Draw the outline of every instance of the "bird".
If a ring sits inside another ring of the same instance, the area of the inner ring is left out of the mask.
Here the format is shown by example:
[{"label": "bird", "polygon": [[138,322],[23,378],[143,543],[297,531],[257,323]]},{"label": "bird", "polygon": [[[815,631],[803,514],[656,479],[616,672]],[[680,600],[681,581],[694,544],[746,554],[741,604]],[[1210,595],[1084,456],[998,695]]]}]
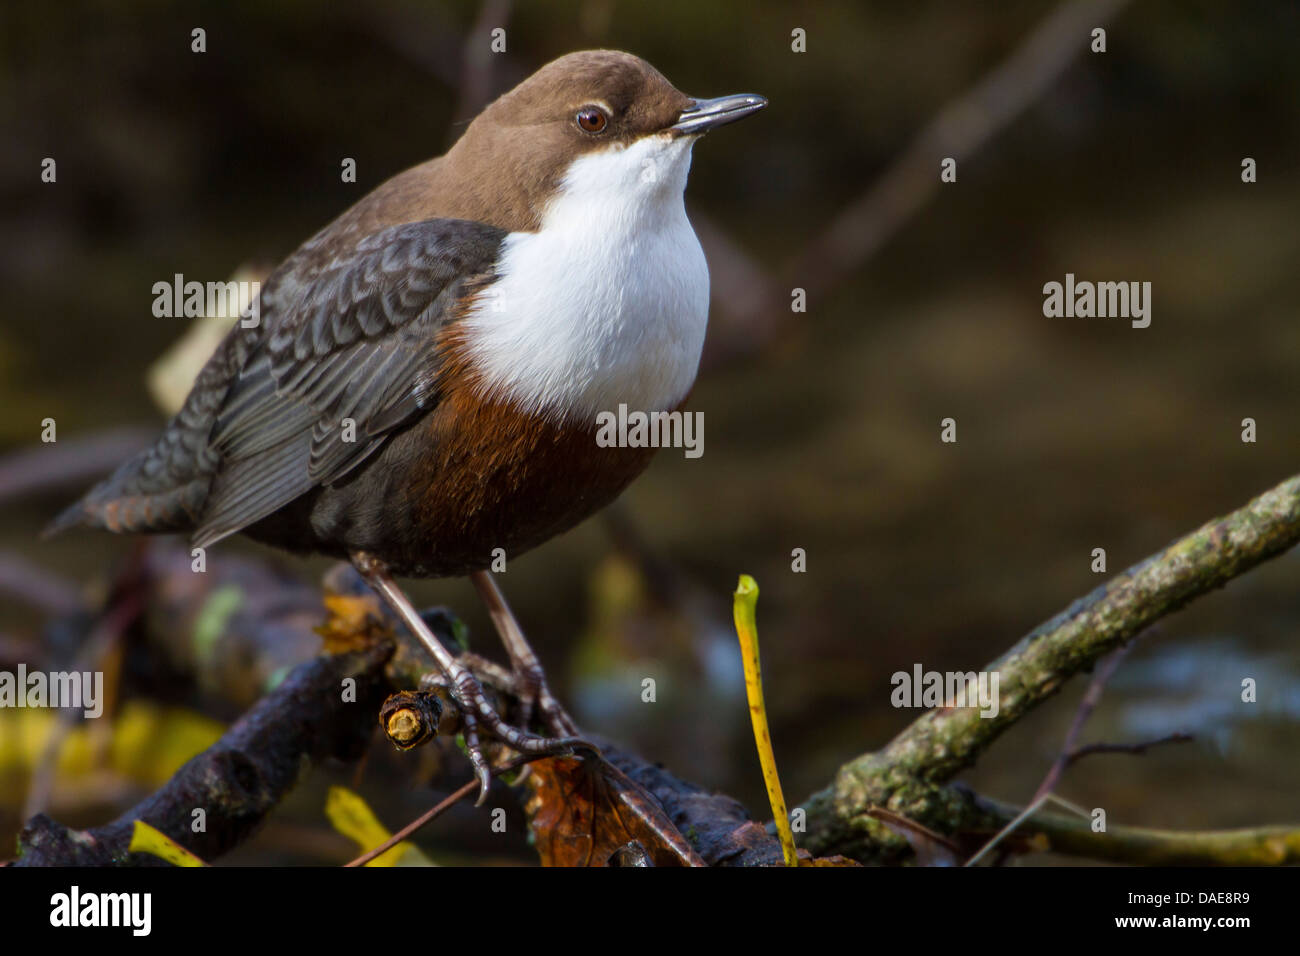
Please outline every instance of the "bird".
[{"label": "bird", "polygon": [[[704,252],[685,211],[684,194],[694,146],[705,133],[764,109],[768,101],[752,93],[700,99],[683,94],[643,58],[621,51],[587,49],[556,58],[484,108],[447,152],[385,181],[296,249],[262,284],[255,321],[236,324],[203,366],[183,404],[153,445],[128,460],[52,521],[47,534],[83,525],[119,533],[183,533],[202,549],[236,533],[293,552],[348,560],[432,654],[461,713],[466,747],[484,798],[491,778],[478,728],[524,754],[560,753],[580,740],[489,570],[494,553],[517,556],[566,531],[614,500],[648,465],[655,448],[601,446],[595,438],[598,415],[619,408],[667,412],[682,408],[695,382],[707,326],[710,283]],[[472,670],[440,643],[395,582],[396,577],[460,577],[472,579],[508,652],[525,707],[520,727],[511,726],[497,713]],[[529,730],[534,704],[546,733]]]}]

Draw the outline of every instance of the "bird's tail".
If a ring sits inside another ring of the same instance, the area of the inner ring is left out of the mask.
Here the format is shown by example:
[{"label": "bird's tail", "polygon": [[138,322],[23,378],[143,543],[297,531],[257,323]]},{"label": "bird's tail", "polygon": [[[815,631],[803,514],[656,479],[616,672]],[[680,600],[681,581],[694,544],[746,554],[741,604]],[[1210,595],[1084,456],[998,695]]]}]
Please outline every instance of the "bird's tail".
[{"label": "bird's tail", "polygon": [[207,450],[204,438],[206,423],[191,423],[179,414],[166,428],[155,444],[130,458],[80,499],[60,513],[41,533],[46,538],[70,528],[81,526],[105,529],[116,533],[185,532],[194,530],[206,500],[215,468],[215,458]]},{"label": "bird's tail", "polygon": [[124,462],[112,475],[92,488],[84,497],[60,513],[41,533],[45,538],[76,526],[100,528],[119,533],[191,532],[198,528],[221,457],[208,443],[227,392],[244,363],[258,333],[234,327],[200,371],[185,401],[153,445]]},{"label": "bird's tail", "polygon": [[92,527],[119,533],[155,533],[192,531],[196,524],[195,517],[206,497],[209,479],[186,482],[169,488],[150,488],[143,470],[143,455],[127,462],[110,477],[92,488],[85,496],[59,513],[40,533],[43,540],[74,527]]}]

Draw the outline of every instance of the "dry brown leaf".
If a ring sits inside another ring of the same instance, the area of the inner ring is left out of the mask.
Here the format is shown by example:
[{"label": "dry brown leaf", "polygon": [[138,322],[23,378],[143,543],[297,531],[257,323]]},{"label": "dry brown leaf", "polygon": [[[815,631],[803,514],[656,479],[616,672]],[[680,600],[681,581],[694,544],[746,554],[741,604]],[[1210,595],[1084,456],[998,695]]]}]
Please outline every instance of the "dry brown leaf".
[{"label": "dry brown leaf", "polygon": [[638,842],[655,866],[702,866],[706,865],[646,791],[605,760],[589,755],[556,757],[534,762],[527,782],[532,792],[525,807],[541,861],[544,866],[603,866],[626,845]]}]

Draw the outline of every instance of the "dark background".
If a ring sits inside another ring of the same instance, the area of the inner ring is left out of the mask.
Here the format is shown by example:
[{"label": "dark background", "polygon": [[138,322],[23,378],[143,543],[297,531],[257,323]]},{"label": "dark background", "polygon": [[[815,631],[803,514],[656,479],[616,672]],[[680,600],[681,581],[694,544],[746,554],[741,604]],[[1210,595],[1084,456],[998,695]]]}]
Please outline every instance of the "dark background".
[{"label": "dark background", "polygon": [[[724,319],[747,274],[705,237],[715,278],[715,361],[702,373],[690,406],[705,413],[705,456],[694,461],[667,451],[623,499],[621,512],[649,551],[678,570],[685,590],[661,601],[600,518],[512,563],[502,585],[577,720],[768,816],[746,715],[729,599],[740,571],[757,577],[766,692],[787,799],[795,805],[852,755],[880,746],[918,714],[889,706],[893,671],[976,669],[1103,579],[1088,568],[1098,546],[1114,573],[1295,472],[1296,415],[1300,90],[1295,3],[1135,2],[1108,24],[1108,53],[1088,53],[1086,31],[1060,78],[976,152],[879,248],[768,338]],[[972,89],[1056,7],[1045,3],[589,3],[549,4],[249,2],[7,5],[0,17],[0,447],[14,452],[37,445],[41,418],[55,417],[61,440],[163,419],[144,387],[144,369],[184,331],[186,320],[153,318],[151,285],[174,274],[222,280],[247,261],[274,262],[385,178],[444,149],[483,102],[565,51],[617,47],[646,57],[688,94],[759,92],[772,101],[765,113],[709,137],[697,148],[686,205],[787,295],[802,279],[785,271],[847,205],[868,190],[945,105]],[[1058,792],[1121,823],[1182,828],[1245,826],[1293,820],[1299,778],[1294,731],[1300,704],[1298,561],[1290,554],[1170,619],[1125,661],[1084,737],[1127,742],[1187,730],[1197,740],[1137,757],[1097,756],[1071,770]],[[127,551],[127,541],[85,532],[38,544],[36,532],[77,489],[0,501],[0,548],[75,582],[102,581]],[[1080,681],[1000,740],[966,779],[1001,800],[1026,801],[1054,758],[1084,685]],[[1082,279],[1153,282],[1153,323],[1043,317],[1041,286],[1070,272]],[[313,778],[244,854],[245,861],[339,862],[347,845],[294,837],[320,828],[323,780]],[[431,803],[427,783],[384,756],[365,795],[394,829]],[[17,830],[33,742],[0,729],[0,835]],[[419,601],[456,607],[485,648],[495,648],[485,616],[464,581],[412,584]],[[11,654],[42,640],[41,616],[18,595],[0,593],[0,635]],[[491,26],[508,28],[508,52],[467,71],[464,53],[486,49]],[[440,860],[469,838],[433,827],[422,842]],[[81,825],[105,815],[56,799],[56,816]],[[1241,678],[1260,680],[1260,703],[1239,704]],[[312,581],[326,565],[274,558]],[[957,419],[959,443],[940,444],[939,419]],[[357,158],[358,183],[340,183],[341,157]],[[39,182],[43,157],[58,159],[57,185]],[[657,678],[658,703],[640,703],[640,680]],[[190,53],[192,27],[206,27],[208,53]],[[808,30],[808,53],[790,52],[791,28]],[[1258,160],[1258,183],[1240,182],[1244,156]],[[1258,443],[1239,440],[1245,416],[1258,421]],[[807,549],[807,573],[790,572],[794,547]],[[210,556],[262,549],[232,540]],[[530,859],[521,843],[499,856]]]}]

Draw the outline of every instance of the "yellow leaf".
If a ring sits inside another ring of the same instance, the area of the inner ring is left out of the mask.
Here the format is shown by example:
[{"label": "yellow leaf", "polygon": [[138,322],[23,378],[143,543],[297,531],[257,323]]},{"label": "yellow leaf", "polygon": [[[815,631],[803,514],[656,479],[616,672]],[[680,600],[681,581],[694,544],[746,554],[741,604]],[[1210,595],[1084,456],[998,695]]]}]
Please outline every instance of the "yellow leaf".
[{"label": "yellow leaf", "polygon": [[[356,842],[363,853],[380,845],[390,838],[391,834],[379,821],[363,798],[349,789],[339,786],[333,786],[329,789],[325,811],[335,830]],[[383,867],[400,866],[430,866],[434,865],[416,845],[404,840],[365,865]]]},{"label": "yellow leaf", "polygon": [[223,725],[195,712],[179,708],[163,707],[141,699],[125,702],[112,723],[108,751],[98,749],[85,723],[69,730],[60,726],[60,714],[49,709],[0,708],[0,805],[20,804],[26,794],[26,779],[44,759],[51,734],[61,734],[56,762],[56,799],[75,800],[102,786],[102,779],[96,777],[106,773],[153,791],[166,782],[185,762],[217,741],[224,730]]},{"label": "yellow leaf", "polygon": [[219,740],[225,729],[224,725],[196,712],[180,708],[154,706],[144,702],[133,701],[124,706],[118,719],[114,724],[111,751],[111,765],[119,772],[155,788],[167,782],[186,761],[209,748]]},{"label": "yellow leaf", "polygon": [[756,581],[749,575],[742,574],[734,593],[733,616],[742,652],[748,701],[756,744],[772,810],[786,865],[792,867],[798,867],[797,853],[777,770],[763,698],[759,649],[756,625],[756,607],[759,591]]},{"label": "yellow leaf", "polygon": [[141,820],[135,820],[132,838],[128,848],[130,852],[148,853],[164,860],[176,866],[187,867],[203,867],[207,865],[204,861],[172,840],[160,831]]}]

